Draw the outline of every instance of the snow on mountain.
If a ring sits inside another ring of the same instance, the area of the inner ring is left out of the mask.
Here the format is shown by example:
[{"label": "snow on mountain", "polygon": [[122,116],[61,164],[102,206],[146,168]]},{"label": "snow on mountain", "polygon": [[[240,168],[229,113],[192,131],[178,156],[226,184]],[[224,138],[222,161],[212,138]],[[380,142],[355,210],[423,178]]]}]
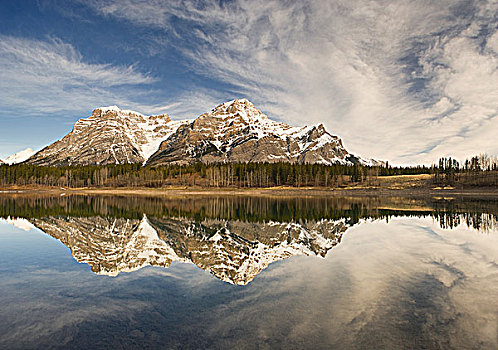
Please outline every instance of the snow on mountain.
[{"label": "snow on mountain", "polygon": [[345,164],[366,163],[366,161],[349,153],[344,147],[340,138],[329,133],[322,124],[300,127],[295,127],[271,120],[246,99],[239,99],[220,104],[208,113],[203,114],[191,122],[180,127],[160,145],[158,150],[150,158],[146,164],[157,165],[172,163],[191,163],[199,161],[206,163],[221,162],[288,162],[292,163]]},{"label": "snow on mountain", "polygon": [[150,265],[168,267],[172,261],[182,261],[168,245],[158,237],[157,232],[149,223],[145,214],[142,220],[104,217],[46,217],[38,219],[31,219],[32,224],[44,232],[59,240],[71,250],[73,256],[78,262],[88,264],[96,274],[116,276],[121,272],[131,272]]},{"label": "snow on mountain", "polygon": [[344,147],[340,138],[328,132],[322,124],[300,127],[295,127],[271,120],[246,99],[239,99],[223,103],[193,120],[172,121],[168,115],[148,116],[129,110],[122,110],[116,106],[101,107],[94,110],[89,118],[77,120],[72,131],[62,139],[46,147],[28,159],[28,163],[40,165],[80,165],[137,163],[153,165],[158,165],[175,163],[184,164],[199,162],[209,163],[220,162],[279,162],[325,164],[355,164],[380,165],[373,160],[368,161],[349,153]]},{"label": "snow on mountain", "polygon": [[29,163],[40,165],[72,165],[144,163],[158,147],[160,143],[174,132],[178,127],[187,122],[183,121],[172,121],[167,114],[146,116],[140,113],[129,110],[122,110],[115,106],[96,108],[90,117],[78,120],[75,124],[72,131],[62,139],[48,146],[29,159]]},{"label": "snow on mountain", "polygon": [[96,272],[103,275],[116,276],[121,272],[130,272],[135,271],[150,265],[168,267],[174,261],[184,261],[185,259],[178,257],[172,248],[159,238],[156,230],[149,223],[145,214],[137,229],[132,234],[129,240],[124,246],[120,258],[109,268],[103,268]]},{"label": "snow on mountain", "polygon": [[[232,284],[245,285],[254,279],[256,275],[268,267],[271,263],[297,255],[316,256],[324,257],[330,249],[340,243],[343,234],[348,227],[343,220],[323,220],[313,223],[273,222],[258,224],[253,224],[237,222],[228,222],[211,237],[202,239],[209,244],[200,245],[198,252],[190,252],[193,262],[198,266],[210,272],[221,280]],[[246,236],[248,230],[252,230],[258,232],[259,239],[253,240]]]},{"label": "snow on mountain", "polygon": [[301,223],[277,222],[257,223],[238,221],[227,221],[214,219],[196,220],[170,217],[150,218],[144,215],[142,219],[131,219],[104,217],[78,217],[52,216],[30,219],[32,224],[44,232],[59,240],[69,248],[73,256],[78,262],[88,264],[95,273],[104,275],[115,276],[122,272],[131,272],[150,265],[155,266],[169,267],[173,261],[192,263],[223,281],[233,284],[246,285],[273,262],[297,255],[325,257],[328,251],[340,243],[343,234],[349,226],[344,220],[324,220]]},{"label": "snow on mountain", "polygon": [[10,156],[5,159],[5,163],[10,165],[15,164],[21,163],[23,162],[32,156],[35,152],[32,148],[27,148],[14,154]]},{"label": "snow on mountain", "polygon": [[36,228],[35,226],[26,219],[24,218],[14,218],[8,217],[4,220],[8,223],[11,224],[17,228],[18,228],[25,231],[29,231],[32,229]]}]

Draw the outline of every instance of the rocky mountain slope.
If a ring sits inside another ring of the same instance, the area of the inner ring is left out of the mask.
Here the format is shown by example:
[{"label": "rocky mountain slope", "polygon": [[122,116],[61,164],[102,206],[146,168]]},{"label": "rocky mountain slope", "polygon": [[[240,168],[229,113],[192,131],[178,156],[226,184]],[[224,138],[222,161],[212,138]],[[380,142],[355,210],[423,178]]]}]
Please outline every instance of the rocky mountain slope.
[{"label": "rocky mountain slope", "polygon": [[295,255],[303,255],[324,257],[330,249],[339,243],[348,226],[343,220],[326,220],[297,223],[274,222],[256,223],[208,219],[198,220],[183,218],[148,218],[144,215],[143,220],[101,217],[47,217],[40,219],[30,219],[31,223],[46,233],[59,240],[70,249],[74,258],[79,262],[88,264],[95,273],[114,276],[122,272],[130,272],[149,265],[167,267],[174,261],[192,263],[222,280],[232,284],[244,285],[253,280],[255,276],[275,261],[285,259]]},{"label": "rocky mountain slope", "polygon": [[186,122],[180,121],[171,121],[168,115],[146,116],[136,112],[127,110],[122,110],[115,106],[96,108],[89,118],[77,120],[72,131],[62,139],[44,148],[29,159],[27,163],[39,165],[95,165],[144,163],[156,150],[160,143],[175,131],[181,125]]},{"label": "rocky mountain slope", "polygon": [[160,240],[155,230],[150,225],[146,217],[142,220],[102,217],[61,217],[57,216],[30,220],[32,224],[44,232],[59,240],[71,250],[73,256],[78,262],[88,264],[95,273],[114,276],[122,272],[130,272],[149,265],[168,267],[172,261],[181,261],[166,243]]},{"label": "rocky mountain slope", "polygon": [[340,242],[342,235],[348,227],[343,220],[336,221],[326,220],[301,223],[287,222],[273,222],[259,223],[234,220],[228,221],[223,220],[207,219],[201,221],[181,220],[180,225],[180,230],[175,229],[179,223],[177,219],[171,218],[151,218],[150,223],[157,231],[160,237],[180,256],[204,270],[208,271],[219,279],[232,284],[245,285],[251,281],[262,271],[275,261],[282,260],[297,255],[316,256],[325,257],[328,251]]},{"label": "rocky mountain slope", "polygon": [[377,164],[372,160],[365,160],[349,153],[344,147],[340,138],[329,133],[322,124],[302,127],[295,127],[271,120],[246,99],[225,102],[194,120],[182,121],[172,121],[167,115],[147,116],[132,111],[120,110],[117,106],[97,108],[89,118],[81,119],[74,125],[73,130],[62,139],[46,147],[27,160],[29,164],[46,165],[74,165],[138,163],[150,165],[177,164],[225,162],[279,162],[333,164]]},{"label": "rocky mountain slope", "polygon": [[332,164],[336,163],[345,164],[361,163],[366,164],[370,162],[350,154],[344,147],[340,138],[329,133],[322,124],[302,127],[293,127],[289,125],[271,120],[259,110],[250,102],[244,99],[227,102],[218,106],[208,113],[203,114],[193,121],[182,126],[159,146],[157,150],[146,163],[150,165],[158,165],[172,163],[186,164],[200,161],[205,163],[220,162],[280,162]]}]

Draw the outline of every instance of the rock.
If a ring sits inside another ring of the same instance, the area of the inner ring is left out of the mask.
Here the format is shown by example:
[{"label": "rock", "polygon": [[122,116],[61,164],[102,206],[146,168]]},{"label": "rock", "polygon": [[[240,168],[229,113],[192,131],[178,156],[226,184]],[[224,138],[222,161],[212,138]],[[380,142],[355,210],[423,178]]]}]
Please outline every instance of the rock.
[{"label": "rock", "polygon": [[122,110],[115,106],[96,108],[90,117],[78,120],[70,133],[60,140],[46,147],[28,159],[27,163],[47,166],[82,165],[131,164],[137,163],[155,166],[169,164],[215,163],[238,162],[278,162],[324,164],[358,164],[380,165],[351,154],[345,149],[340,138],[329,133],[322,124],[312,126],[296,127],[271,120],[246,99],[240,99],[227,102],[219,105],[210,112],[202,114],[196,120],[172,121],[168,115],[146,116],[137,112]]},{"label": "rock", "polygon": [[89,118],[77,120],[71,132],[62,139],[46,147],[27,160],[27,163],[46,166],[83,165],[131,164],[138,163],[143,164],[157,148],[160,142],[166,138],[182,124],[182,122],[172,121],[167,114],[156,116],[147,116],[132,111],[120,110],[117,106],[96,108]]},{"label": "rock", "polygon": [[[344,147],[341,140],[328,132],[322,124],[309,127],[293,127],[284,123],[279,123],[271,120],[246,99],[232,101],[219,105],[210,112],[203,114],[193,121],[181,127],[167,139],[162,142],[158,149],[147,162],[148,165],[181,164],[189,164],[197,162],[209,163],[226,162],[276,162],[334,164],[354,164],[348,160],[349,153]],[[357,158],[359,162],[363,162],[362,158]]]},{"label": "rock", "polygon": [[232,284],[246,285],[273,262],[297,255],[303,255],[325,257],[328,251],[340,242],[343,234],[349,226],[344,220],[330,220],[306,221],[302,223],[284,222],[247,222],[236,220],[203,219],[199,220],[177,217],[148,218],[144,215],[143,220],[105,217],[64,217],[58,216],[30,219],[31,223],[44,232],[59,240],[71,250],[73,256],[78,262],[88,264],[94,273],[115,276],[122,272],[130,272],[149,265],[167,267],[174,261],[191,263],[211,273],[219,279]]}]

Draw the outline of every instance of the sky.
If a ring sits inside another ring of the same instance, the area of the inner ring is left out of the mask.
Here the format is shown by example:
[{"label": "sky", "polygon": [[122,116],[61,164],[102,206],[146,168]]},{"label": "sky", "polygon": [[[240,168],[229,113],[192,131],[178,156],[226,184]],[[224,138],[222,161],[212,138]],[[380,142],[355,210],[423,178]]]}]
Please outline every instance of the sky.
[{"label": "sky", "polygon": [[89,116],[96,107],[113,105],[147,114],[167,113],[174,119],[192,119],[221,103],[236,98],[247,98],[272,119],[298,126],[323,123],[331,133],[340,136],[349,152],[402,165],[431,164],[442,156],[452,156],[461,160],[479,153],[498,155],[498,1],[414,0],[317,0],[301,1],[235,0],[231,1],[165,0],[0,0],[0,159],[28,147],[40,149],[67,134],[76,120]]}]

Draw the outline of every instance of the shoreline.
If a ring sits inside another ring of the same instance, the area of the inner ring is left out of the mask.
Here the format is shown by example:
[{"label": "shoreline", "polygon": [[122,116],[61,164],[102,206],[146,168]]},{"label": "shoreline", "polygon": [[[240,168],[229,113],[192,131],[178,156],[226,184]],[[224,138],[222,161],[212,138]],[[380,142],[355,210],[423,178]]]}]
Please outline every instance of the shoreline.
[{"label": "shoreline", "polygon": [[267,196],[290,197],[399,197],[420,198],[435,197],[448,198],[457,197],[491,199],[498,199],[498,188],[429,188],[425,187],[405,188],[363,187],[335,188],[305,187],[298,188],[290,187],[250,188],[200,188],[195,187],[133,188],[72,188],[33,186],[11,186],[7,187],[0,187],[0,195],[46,195],[50,196],[73,195],[106,195],[129,196],[169,197],[188,196]]}]

